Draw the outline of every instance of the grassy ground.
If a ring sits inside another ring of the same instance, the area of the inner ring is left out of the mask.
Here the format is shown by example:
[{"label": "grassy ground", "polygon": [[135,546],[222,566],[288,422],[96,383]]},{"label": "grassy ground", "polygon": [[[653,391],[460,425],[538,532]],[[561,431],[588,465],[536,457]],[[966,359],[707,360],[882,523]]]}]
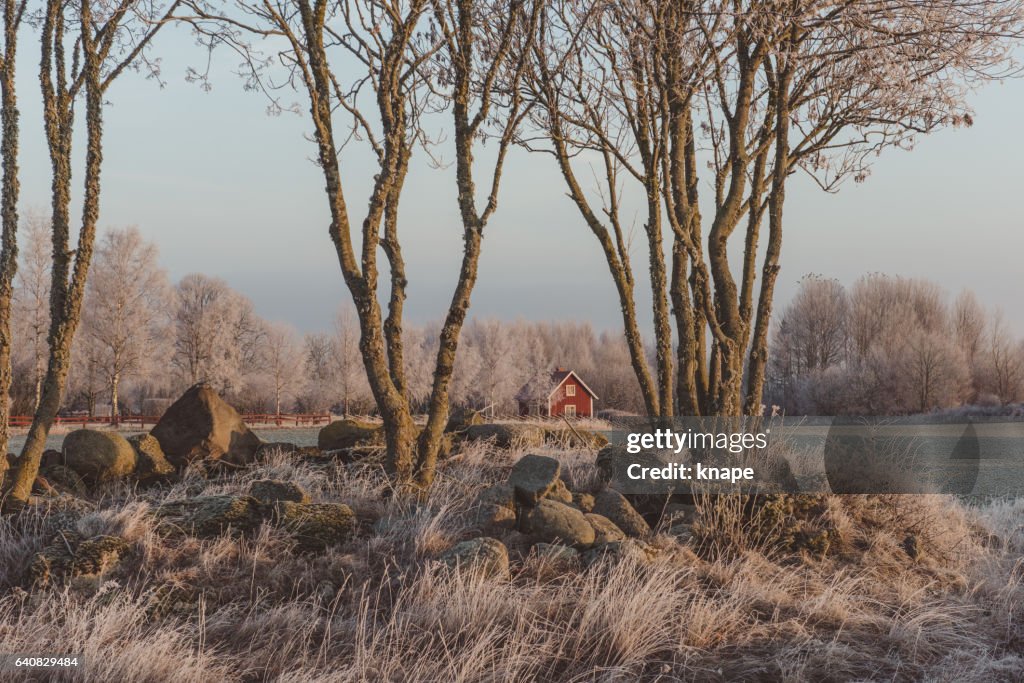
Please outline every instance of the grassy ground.
[{"label": "grassy ground", "polygon": [[[505,477],[520,453],[496,452],[478,445],[444,466],[427,501],[417,504],[387,496],[387,483],[376,468],[311,465],[280,454],[250,469],[211,481],[191,473],[174,486],[140,491],[116,485],[83,502],[54,501],[44,509],[0,521],[0,651],[12,653],[78,653],[86,658],[83,670],[38,680],[151,681],[357,681],[910,680],[963,681],[1020,680],[1024,669],[1024,500],[999,502],[972,510],[944,496],[837,497],[767,500],[753,511],[736,498],[702,501],[692,527],[657,530],[647,555],[606,560],[592,567],[557,567],[515,549],[527,547],[515,531],[502,538],[513,550],[512,580],[489,579],[440,566],[438,554],[475,534],[472,504],[476,491]],[[347,502],[358,514],[361,530],[348,544],[318,553],[299,553],[284,531],[265,525],[249,536],[200,539],[166,530],[153,512],[168,501],[205,493],[244,492],[251,481],[267,477],[294,481],[320,502]],[[108,535],[126,539],[130,549],[120,561],[96,574],[42,587],[26,581],[31,560],[62,528],[85,536]],[[591,453],[548,450],[560,458],[574,492],[595,487]],[[22,680],[5,671],[0,680]]]}]

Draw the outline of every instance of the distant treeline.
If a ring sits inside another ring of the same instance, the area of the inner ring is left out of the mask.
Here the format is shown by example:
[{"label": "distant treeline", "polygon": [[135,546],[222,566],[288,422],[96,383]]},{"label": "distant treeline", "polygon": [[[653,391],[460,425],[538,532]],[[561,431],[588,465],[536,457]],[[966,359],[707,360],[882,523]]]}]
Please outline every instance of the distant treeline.
[{"label": "distant treeline", "polygon": [[965,290],[951,302],[941,287],[929,281],[872,274],[863,277],[848,289],[837,281],[813,275],[804,278],[795,297],[776,321],[773,335],[767,400],[790,414],[866,414],[879,415],[919,413],[971,403],[993,406],[1016,402],[1024,399],[1024,344],[1010,333],[1000,311],[986,311],[971,291]]},{"label": "distant treeline", "polygon": [[[108,415],[115,402],[121,412],[140,413],[162,410],[168,400],[198,381],[210,382],[239,408],[249,412],[346,412],[365,414],[376,410],[359,349],[359,326],[350,309],[324,315],[329,331],[303,335],[289,325],[260,319],[249,300],[217,278],[192,273],[173,285],[159,264],[156,246],[145,241],[136,228],[109,231],[100,239],[84,303],[82,330],[76,338],[64,409]],[[471,320],[463,334],[451,392],[452,403],[507,414],[515,413],[514,394],[533,376],[560,364],[575,369],[600,396],[600,407],[640,412],[643,404],[622,333],[598,333],[586,323]],[[49,319],[49,220],[32,213],[25,219],[26,239],[15,289],[13,414],[32,414],[46,367]],[[406,357],[410,399],[422,408],[429,395],[440,323],[423,326],[405,325]]]}]

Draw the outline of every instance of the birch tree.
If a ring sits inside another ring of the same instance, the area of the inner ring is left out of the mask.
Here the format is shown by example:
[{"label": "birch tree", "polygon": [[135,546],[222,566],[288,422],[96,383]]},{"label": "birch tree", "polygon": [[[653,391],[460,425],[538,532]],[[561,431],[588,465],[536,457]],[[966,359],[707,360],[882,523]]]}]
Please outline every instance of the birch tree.
[{"label": "birch tree", "polygon": [[[619,295],[630,356],[650,415],[760,414],[775,282],[779,273],[786,185],[794,171],[807,172],[824,190],[835,191],[845,180],[865,181],[873,158],[886,147],[912,148],[918,137],[942,127],[972,124],[967,97],[976,86],[1012,73],[1011,48],[1021,33],[1021,3],[1017,0],[984,0],[980,2],[886,0],[869,4],[806,0],[740,6],[730,2],[680,2],[665,0],[621,0],[586,3],[554,0],[545,14],[527,90],[537,109],[534,130],[521,143],[554,157],[583,220],[600,244]],[[654,375],[646,362],[638,320],[628,217],[639,213],[652,295],[656,355]],[[591,163],[599,169],[596,189],[587,180]],[[740,241],[740,258],[730,257],[731,246]]]},{"label": "birch tree", "polygon": [[135,227],[107,232],[97,250],[92,274],[88,282],[84,305],[83,328],[84,343],[95,348],[97,365],[104,378],[110,397],[111,417],[117,419],[119,403],[119,387],[125,378],[139,375],[163,356],[167,346],[164,342],[170,323],[168,313],[170,294],[166,274],[158,265],[158,252],[156,246],[146,242]]},{"label": "birch tree", "polygon": [[262,338],[260,356],[263,374],[267,381],[273,397],[274,413],[279,416],[282,411],[282,401],[293,398],[295,393],[303,383],[303,366],[305,359],[303,346],[298,334],[292,326],[282,323],[267,323]]},{"label": "birch tree", "polygon": [[51,227],[49,219],[40,213],[29,211],[24,220],[25,248],[22,252],[15,293],[15,318],[21,343],[30,356],[33,392],[32,411],[39,405],[48,352],[47,345],[47,335],[49,324],[49,303],[51,259],[48,245]]}]

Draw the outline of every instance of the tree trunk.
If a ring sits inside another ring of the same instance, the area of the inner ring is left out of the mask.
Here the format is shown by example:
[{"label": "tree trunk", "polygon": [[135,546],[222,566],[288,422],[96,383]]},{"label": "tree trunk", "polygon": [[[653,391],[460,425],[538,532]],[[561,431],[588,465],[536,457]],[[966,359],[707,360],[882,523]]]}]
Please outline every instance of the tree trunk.
[{"label": "tree trunk", "polygon": [[118,391],[119,383],[119,374],[115,373],[112,377],[111,386],[111,412],[112,424],[116,427],[119,423],[119,411],[118,407],[119,399]]},{"label": "tree trunk", "polygon": [[[52,100],[53,90],[48,88],[49,72],[42,79],[44,101],[50,104],[46,112],[52,171],[52,201],[54,240],[54,262],[51,291],[50,355],[41,399],[4,500],[5,508],[18,509],[27,503],[37,474],[49,431],[59,410],[70,365],[73,338],[81,317],[81,308],[99,214],[100,174],[102,163],[102,114],[103,94],[100,82],[100,66],[95,55],[89,4],[84,2],[81,9],[82,43],[86,56],[83,66],[85,77],[87,142],[82,220],[72,269],[68,246],[70,203],[72,108],[57,110]],[[50,5],[43,40],[43,69],[47,69],[47,57],[52,54],[53,22],[63,20],[62,14]]]},{"label": "tree trunk", "polygon": [[2,226],[2,241],[0,245],[0,487],[4,481],[8,464],[6,455],[9,441],[9,395],[12,382],[11,352],[12,344],[10,324],[14,277],[16,272],[18,254],[16,240],[18,221],[19,172],[18,163],[19,139],[19,111],[17,105],[15,82],[17,35],[20,19],[19,8],[15,0],[4,0],[4,51],[0,68],[0,127],[2,131],[2,143],[0,149],[3,167],[3,175],[0,181],[0,222]]}]

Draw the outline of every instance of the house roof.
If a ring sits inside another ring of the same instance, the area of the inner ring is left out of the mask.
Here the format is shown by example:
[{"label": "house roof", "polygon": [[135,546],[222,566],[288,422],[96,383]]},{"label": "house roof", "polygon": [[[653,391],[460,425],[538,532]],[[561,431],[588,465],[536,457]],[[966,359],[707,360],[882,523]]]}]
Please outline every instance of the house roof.
[{"label": "house roof", "polygon": [[539,374],[524,385],[515,396],[517,401],[548,400],[555,392],[570,376],[575,378],[576,382],[586,390],[588,394],[595,399],[599,398],[596,394],[574,371],[561,368],[556,368],[549,376]]}]

